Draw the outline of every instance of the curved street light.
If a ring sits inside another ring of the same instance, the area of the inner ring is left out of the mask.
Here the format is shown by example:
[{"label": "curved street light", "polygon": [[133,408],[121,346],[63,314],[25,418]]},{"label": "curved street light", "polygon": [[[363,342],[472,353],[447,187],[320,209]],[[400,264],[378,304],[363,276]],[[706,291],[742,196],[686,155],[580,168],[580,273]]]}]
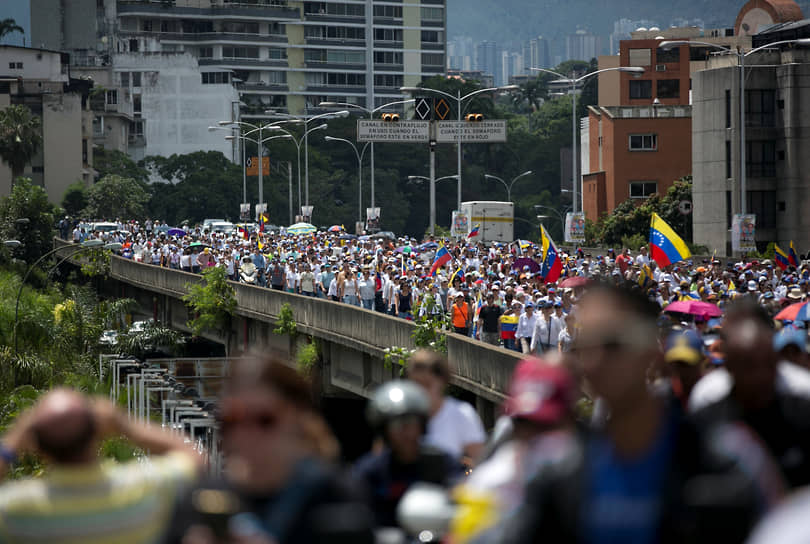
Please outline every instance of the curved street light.
[{"label": "curved street light", "polygon": [[[440,181],[448,179],[459,179],[458,173],[453,175],[450,175],[441,177],[432,181],[430,188],[430,220],[429,231],[431,236],[435,235],[436,213],[436,202],[435,185]],[[413,181],[417,180],[431,182],[431,178],[423,176],[408,176],[408,181]],[[431,160],[431,175],[433,175],[434,168],[434,162]]]},{"label": "curved street light", "polygon": [[[285,129],[281,129],[281,131],[290,136],[291,140],[295,144],[297,152],[297,166],[298,188],[298,199],[299,209],[303,206],[308,206],[308,204],[302,204],[301,187],[301,163],[300,158],[301,144],[304,143],[305,152],[307,147],[308,135],[309,133],[320,130],[325,130],[329,126],[325,123],[321,124],[321,125],[305,130],[304,134],[299,138],[295,138],[293,134]],[[307,202],[308,200],[308,184],[306,190]]]},{"label": "curved street light", "polygon": [[363,146],[362,151],[358,151],[357,146],[352,142],[346,139],[329,136],[325,136],[325,141],[336,142],[342,142],[351,146],[355,153],[358,161],[359,192],[358,211],[359,222],[362,223],[362,159],[366,150],[371,142],[368,142]]},{"label": "curved street light", "polygon": [[15,317],[13,329],[14,345],[14,352],[15,358],[18,354],[17,328],[19,312],[19,303],[23,288],[27,279],[34,268],[46,258],[61,250],[73,250],[70,254],[64,257],[61,262],[70,257],[72,257],[85,250],[103,247],[110,250],[116,250],[121,248],[123,244],[117,243],[111,243],[105,244],[101,239],[91,239],[81,243],[79,247],[69,246],[61,246],[47,252],[41,256],[32,264],[28,268],[22,279],[17,295],[15,305]]},{"label": "curved street light", "polygon": [[[347,108],[359,110],[368,114],[371,120],[374,114],[386,108],[391,106],[409,103],[413,103],[416,99],[408,99],[395,101],[370,109],[360,105],[346,102],[323,102],[319,103],[319,107],[330,108]],[[371,198],[371,208],[375,208],[375,164],[374,143],[372,140],[370,149],[371,189],[370,200]]]},{"label": "curved street light", "polygon": [[485,179],[491,179],[496,180],[503,184],[507,190],[507,200],[512,203],[511,194],[511,190],[515,182],[524,177],[532,174],[533,172],[529,170],[518,175],[514,178],[508,183],[501,178],[497,176],[489,174],[484,174]]},{"label": "curved street light", "polygon": [[[491,87],[477,90],[462,96],[460,88],[455,96],[442,90],[423,87],[416,87],[408,86],[400,87],[400,91],[404,93],[410,93],[429,92],[441,95],[455,101],[457,105],[457,118],[460,125],[463,115],[463,110],[462,105],[464,101],[483,93],[516,90],[520,88],[518,85],[508,85],[497,87]],[[458,178],[457,211],[461,212],[462,188],[462,154],[461,149],[462,143],[461,134],[462,130],[458,130],[457,145],[457,174]]]},{"label": "curved street light", "polygon": [[549,69],[534,67],[529,70],[547,73],[559,77],[558,82],[567,83],[571,86],[572,104],[572,201],[574,214],[578,212],[577,187],[577,126],[576,103],[576,88],[579,83],[604,72],[613,71],[631,73],[638,76],[644,73],[644,68],[638,67],[615,67],[598,70],[588,73],[578,78],[574,78]]},{"label": "curved street light", "polygon": [[708,42],[681,40],[666,40],[659,43],[659,47],[666,50],[685,45],[692,47],[710,47],[722,52],[734,54],[737,56],[737,64],[740,70],[739,79],[740,106],[739,121],[739,179],[740,201],[740,214],[746,214],[747,198],[746,146],[745,85],[745,58],[754,53],[776,46],[785,44],[810,45],[810,38],[801,38],[803,39],[783,40],[770,43],[752,49],[744,53],[742,47],[734,48]]}]

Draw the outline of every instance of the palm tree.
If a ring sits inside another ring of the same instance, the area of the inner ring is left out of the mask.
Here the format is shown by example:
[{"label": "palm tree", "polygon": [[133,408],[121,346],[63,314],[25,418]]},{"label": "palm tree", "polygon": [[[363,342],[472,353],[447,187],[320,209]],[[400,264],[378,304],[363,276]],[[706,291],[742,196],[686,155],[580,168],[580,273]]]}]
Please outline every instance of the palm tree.
[{"label": "palm tree", "polygon": [[24,168],[38,151],[42,141],[42,136],[40,132],[41,120],[33,115],[30,109],[22,105],[11,105],[0,112],[0,159],[10,166],[12,173],[12,179],[15,179],[23,174]]},{"label": "palm tree", "polygon": [[0,40],[2,40],[5,36],[14,32],[18,32],[24,35],[24,30],[21,26],[17,25],[15,20],[12,18],[7,18],[0,21]]}]

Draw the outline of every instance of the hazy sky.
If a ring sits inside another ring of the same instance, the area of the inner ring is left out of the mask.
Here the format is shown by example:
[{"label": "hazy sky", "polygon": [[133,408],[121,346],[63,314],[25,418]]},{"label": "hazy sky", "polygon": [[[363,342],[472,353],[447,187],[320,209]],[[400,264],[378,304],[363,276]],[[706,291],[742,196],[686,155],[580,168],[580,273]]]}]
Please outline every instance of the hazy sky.
[{"label": "hazy sky", "polygon": [[[8,18],[12,18],[16,20],[17,24],[25,29],[25,45],[30,46],[30,19],[29,0],[0,0],[0,20]],[[23,38],[18,32],[7,36],[3,39],[2,43],[14,45],[23,45]]]}]

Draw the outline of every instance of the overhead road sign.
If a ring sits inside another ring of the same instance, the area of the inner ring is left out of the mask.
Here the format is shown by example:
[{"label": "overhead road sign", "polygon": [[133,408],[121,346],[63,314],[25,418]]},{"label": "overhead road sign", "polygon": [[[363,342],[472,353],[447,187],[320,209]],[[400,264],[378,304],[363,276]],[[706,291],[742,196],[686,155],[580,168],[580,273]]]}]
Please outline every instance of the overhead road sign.
[{"label": "overhead road sign", "polygon": [[461,143],[480,143],[503,142],[507,142],[507,125],[506,120],[490,120],[488,121],[472,122],[460,121],[440,121],[437,126],[436,137],[437,142],[442,143],[454,143],[459,141],[459,132],[461,132]]},{"label": "overhead road sign", "polygon": [[358,119],[357,124],[357,141],[362,142],[429,142],[429,121],[410,121],[388,122],[378,120]]}]

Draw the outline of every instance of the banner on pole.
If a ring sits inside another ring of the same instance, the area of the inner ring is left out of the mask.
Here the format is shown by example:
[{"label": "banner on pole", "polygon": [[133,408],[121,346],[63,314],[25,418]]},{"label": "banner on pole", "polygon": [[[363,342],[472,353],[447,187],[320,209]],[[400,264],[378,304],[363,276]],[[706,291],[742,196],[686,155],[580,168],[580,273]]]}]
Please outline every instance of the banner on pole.
[{"label": "banner on pole", "polygon": [[569,212],[566,214],[565,227],[565,242],[578,243],[585,243],[585,214],[581,212]]},{"label": "banner on pole", "polygon": [[736,252],[756,252],[755,236],[756,232],[756,216],[753,214],[734,214],[732,222],[732,250]]},{"label": "banner on pole", "polygon": [[467,215],[459,211],[452,211],[451,236],[456,237],[466,237],[469,231],[469,219]]},{"label": "banner on pole", "polygon": [[[259,165],[259,158],[256,156],[252,157],[248,157],[246,160],[246,164],[245,167],[247,176],[258,176],[259,174],[258,163]],[[266,156],[262,156],[262,172],[263,176],[269,176],[270,172],[270,159]]]}]

